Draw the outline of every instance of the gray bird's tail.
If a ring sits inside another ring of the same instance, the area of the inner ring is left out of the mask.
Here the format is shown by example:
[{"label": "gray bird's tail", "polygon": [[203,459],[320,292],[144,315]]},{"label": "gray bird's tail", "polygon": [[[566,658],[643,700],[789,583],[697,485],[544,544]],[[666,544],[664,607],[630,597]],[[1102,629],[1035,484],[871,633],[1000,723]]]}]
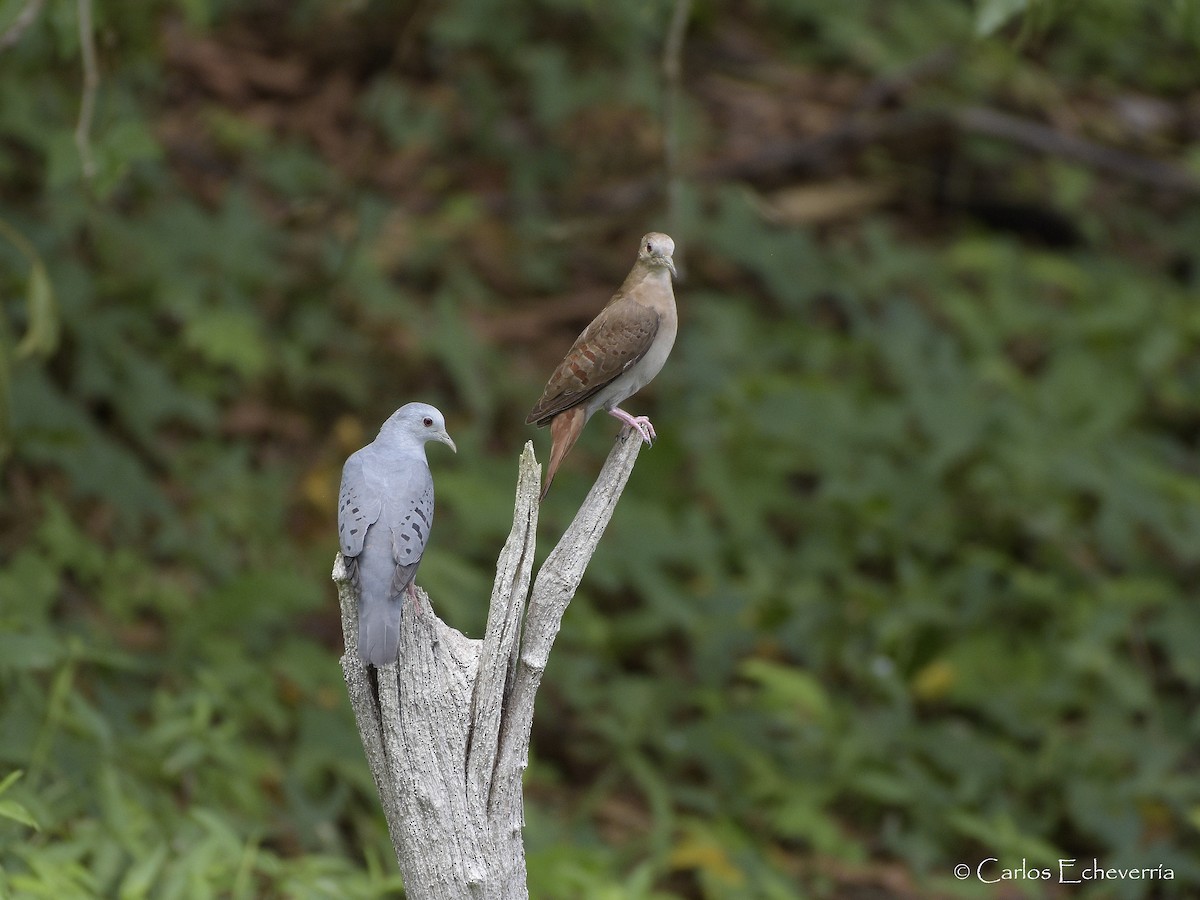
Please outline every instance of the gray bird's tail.
[{"label": "gray bird's tail", "polygon": [[400,633],[400,626],[404,595],[401,593],[385,601],[359,602],[359,617],[358,653],[362,663],[378,666],[390,664],[397,661]]}]

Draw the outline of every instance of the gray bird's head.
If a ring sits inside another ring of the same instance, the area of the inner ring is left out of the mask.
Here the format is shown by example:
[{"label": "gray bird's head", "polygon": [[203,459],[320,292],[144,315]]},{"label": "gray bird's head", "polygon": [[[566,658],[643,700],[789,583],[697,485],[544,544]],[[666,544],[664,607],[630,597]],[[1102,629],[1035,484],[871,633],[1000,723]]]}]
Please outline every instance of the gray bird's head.
[{"label": "gray bird's head", "polygon": [[390,416],[381,427],[380,437],[389,440],[413,441],[418,447],[431,440],[439,441],[448,445],[456,453],[456,445],[447,433],[444,418],[441,412],[429,404],[414,402],[403,406]]},{"label": "gray bird's head", "polygon": [[673,276],[677,276],[676,270],[672,257],[675,248],[674,241],[667,235],[663,233],[652,232],[643,236],[639,247],[638,260],[644,262],[652,268],[667,268]]}]

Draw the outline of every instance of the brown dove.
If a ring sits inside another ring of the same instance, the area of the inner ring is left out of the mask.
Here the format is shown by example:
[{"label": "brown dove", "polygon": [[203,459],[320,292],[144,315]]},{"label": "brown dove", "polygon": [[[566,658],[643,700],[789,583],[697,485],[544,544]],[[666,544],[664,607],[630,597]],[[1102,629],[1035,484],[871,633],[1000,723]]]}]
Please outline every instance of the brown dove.
[{"label": "brown dove", "polygon": [[626,425],[635,428],[645,442],[650,444],[657,435],[648,417],[631,415],[617,406],[652,380],[663,367],[677,334],[677,314],[671,278],[676,272],[673,261],[674,241],[664,233],[648,233],[641,240],[636,261],[626,280],[594,320],[585,328],[551,376],[542,395],[525,422],[540,427],[550,424],[553,446],[540,499],[544,499],[562,461],[593,414],[602,408]]}]

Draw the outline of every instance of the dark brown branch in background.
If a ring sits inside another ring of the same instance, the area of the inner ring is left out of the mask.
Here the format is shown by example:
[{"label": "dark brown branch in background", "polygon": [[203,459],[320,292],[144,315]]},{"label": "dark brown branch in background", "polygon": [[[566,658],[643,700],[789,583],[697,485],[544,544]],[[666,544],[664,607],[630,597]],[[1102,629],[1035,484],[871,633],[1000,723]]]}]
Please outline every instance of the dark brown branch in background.
[{"label": "dark brown branch in background", "polygon": [[838,127],[815,137],[792,141],[779,141],[765,144],[752,156],[709,163],[699,169],[695,176],[704,181],[793,179],[798,176],[817,176],[845,164],[847,156],[878,143],[925,132],[943,130],[948,126],[944,117],[930,111],[907,110],[880,117],[848,120]]},{"label": "dark brown branch in background", "polygon": [[856,115],[879,109],[903,100],[906,94],[918,84],[947,71],[960,59],[959,49],[952,47],[942,47],[927,55],[917,59],[897,70],[872,79],[859,93],[852,109]]},{"label": "dark brown branch in background", "polygon": [[1028,149],[1076,162],[1094,169],[1153,187],[1192,194],[1200,192],[1200,180],[1178,166],[1103,145],[1059,131],[1047,125],[990,108],[972,107],[953,112],[953,119],[958,128],[967,133],[981,135],[1009,142]]},{"label": "dark brown branch in background", "polygon": [[[947,128],[945,117],[923,111],[903,111],[891,115],[862,120],[850,119],[841,126],[814,138],[765,143],[754,155],[713,161],[697,167],[688,174],[695,180],[704,182],[790,180],[799,177],[815,177],[845,164],[847,156],[878,142],[930,130]],[[585,205],[611,214],[626,213],[651,201],[660,192],[660,180],[654,176],[605,188],[590,195]]]},{"label": "dark brown branch in background", "polygon": [[[987,108],[973,107],[953,111],[907,110],[869,118],[852,118],[835,128],[815,137],[764,144],[754,155],[708,162],[685,174],[699,182],[744,181],[755,182],[793,180],[799,177],[816,177],[846,165],[848,157],[878,143],[927,134],[974,134],[1001,140],[1022,148],[1064,159],[1150,187],[1200,195],[1200,180],[1179,166],[1102,145],[1031,120]],[[588,197],[586,206],[612,214],[626,213],[655,199],[661,188],[657,177],[648,177],[598,190]]]}]

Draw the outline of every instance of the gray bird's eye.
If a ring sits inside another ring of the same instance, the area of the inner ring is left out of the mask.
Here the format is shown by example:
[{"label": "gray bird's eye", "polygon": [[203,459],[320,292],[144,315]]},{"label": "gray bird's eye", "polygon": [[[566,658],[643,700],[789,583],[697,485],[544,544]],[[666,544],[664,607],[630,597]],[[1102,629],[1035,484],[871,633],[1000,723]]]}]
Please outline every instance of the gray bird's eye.
[{"label": "gray bird's eye", "polygon": [[434,421],[429,417],[424,417],[423,421],[424,427],[431,427]]}]

